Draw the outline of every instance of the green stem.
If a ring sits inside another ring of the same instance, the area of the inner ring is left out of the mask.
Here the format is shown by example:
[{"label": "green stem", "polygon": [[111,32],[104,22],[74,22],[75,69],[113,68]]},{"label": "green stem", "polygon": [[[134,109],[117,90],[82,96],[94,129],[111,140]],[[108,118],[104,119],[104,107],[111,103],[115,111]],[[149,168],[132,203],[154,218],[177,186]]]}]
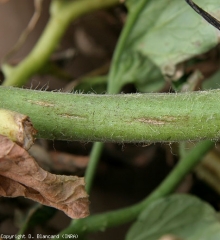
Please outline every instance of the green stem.
[{"label": "green stem", "polygon": [[6,87],[0,87],[0,108],[5,108],[11,110],[20,112],[29,116],[38,132],[38,137],[41,138],[67,140],[92,141],[131,142],[165,142],[195,140],[208,139],[219,139],[220,119],[219,104],[220,90],[215,90],[211,91],[173,94],[130,94],[110,95],[80,94],[71,94],[48,92],[44,92]]},{"label": "green stem", "polygon": [[[125,48],[126,41],[137,18],[140,12],[143,8],[143,1],[136,9],[136,13],[134,14],[129,14],[125,25],[123,29],[117,44],[112,61],[112,63],[109,74],[107,92],[110,94],[115,94],[119,92],[122,86],[116,82],[114,81],[116,77],[116,73],[121,56],[124,46]],[[90,156],[90,160],[85,176],[86,181],[87,185],[86,184],[87,191],[90,191],[94,176],[99,160],[103,147],[103,143],[95,143],[92,149],[91,155]]]},{"label": "green stem", "polygon": [[92,0],[70,1],[66,1],[54,0],[51,4],[51,15],[50,19],[41,36],[37,43],[31,52],[20,64],[15,67],[8,67],[7,65],[3,65],[3,69],[6,76],[6,79],[3,84],[5,86],[21,86],[25,84],[29,78],[40,71],[44,67],[53,51],[55,50],[71,21],[89,12],[111,6],[115,5],[120,2],[117,0]]},{"label": "green stem", "polygon": [[153,202],[162,197],[166,196],[174,191],[175,189],[187,174],[199,163],[201,159],[214,145],[214,143],[209,141],[204,141],[197,144],[193,149],[189,151],[183,159],[181,159],[177,165],[164,181],[160,184],[152,194],[141,202],[130,207],[118,210],[91,216],[71,224],[71,225],[59,234],[61,239],[63,234],[73,233],[84,234],[99,231],[103,231],[107,228],[116,226],[124,224],[136,219],[141,212]]},{"label": "green stem", "polygon": [[90,154],[90,159],[89,164],[86,170],[85,177],[86,187],[86,191],[89,193],[91,189],[95,173],[96,168],[98,164],[99,160],[103,147],[103,143],[99,142],[95,142],[97,143],[94,143],[92,150]]},{"label": "green stem", "polygon": [[22,235],[26,233],[25,232],[28,230],[28,226],[29,227],[27,223],[25,221],[24,225],[23,223],[16,235],[18,236],[14,239],[19,240],[20,240],[20,236],[18,235]]},{"label": "green stem", "polygon": [[122,54],[123,51],[126,46],[126,42],[130,33],[131,33],[133,27],[138,17],[146,4],[147,1],[137,1],[136,6],[133,13],[128,15],[126,22],[119,39],[113,56],[112,63],[109,74],[107,92],[110,94],[115,94],[119,92],[122,87],[122,83],[120,83],[120,80],[117,71],[121,60]]},{"label": "green stem", "polygon": [[[137,6],[135,14],[129,14],[125,25],[123,29],[121,34],[114,52],[114,57],[113,55],[112,63],[109,74],[108,81],[107,92],[110,94],[118,94],[122,86],[116,81],[115,81],[117,73],[117,70],[122,53],[123,50],[126,44],[126,41],[138,16],[140,12],[143,8],[143,2]],[[94,176],[99,160],[103,147],[103,143],[95,143],[92,150],[90,157],[90,161],[86,172],[85,177],[87,185],[86,185],[88,192],[91,188],[91,185],[93,181]]]},{"label": "green stem", "polygon": [[[110,94],[118,94],[122,86],[116,81],[115,81],[117,73],[117,70],[123,50],[126,44],[126,41],[139,14],[142,11],[143,7],[146,3],[141,2],[137,7],[135,11],[135,14],[129,14],[125,25],[123,29],[114,52],[114,54],[109,74],[108,81],[107,92]],[[88,184],[87,189],[90,190],[94,175],[96,168],[98,164],[98,159],[101,154],[102,148],[103,148],[103,144],[99,143],[95,143],[93,147],[91,155],[89,164],[87,168],[86,174],[85,176],[87,184]]]},{"label": "green stem", "polygon": [[[94,176],[96,172],[96,168],[97,168],[104,144],[100,142],[95,142],[93,145],[92,150],[90,154],[90,158],[89,161],[85,174],[86,189],[87,193],[90,193],[92,186],[94,178]],[[78,220],[72,220],[72,223],[77,224],[78,221],[80,221],[80,219]]]},{"label": "green stem", "polygon": [[38,138],[56,139],[63,140],[96,141],[127,142],[165,142],[195,140],[210,139],[219,139],[220,133],[220,105],[219,101],[220,95],[220,90],[193,92],[175,94],[132,94],[106,95],[84,94],[74,94],[46,92],[6,87],[0,87],[0,108],[3,108],[19,112],[29,116],[38,132]]}]

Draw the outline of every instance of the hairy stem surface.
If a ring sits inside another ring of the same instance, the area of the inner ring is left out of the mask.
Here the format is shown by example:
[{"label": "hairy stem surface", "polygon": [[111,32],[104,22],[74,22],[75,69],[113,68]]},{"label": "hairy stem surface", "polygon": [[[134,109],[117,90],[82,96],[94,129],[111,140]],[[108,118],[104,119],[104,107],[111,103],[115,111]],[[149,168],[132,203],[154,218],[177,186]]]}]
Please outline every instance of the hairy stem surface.
[{"label": "hairy stem surface", "polygon": [[220,133],[220,115],[219,106],[220,90],[174,94],[144,94],[106,95],[84,94],[72,94],[48,92],[44,92],[6,87],[0,87],[0,108],[3,108],[20,112],[29,116],[38,132],[38,137],[41,138],[65,140],[94,141],[129,142],[165,142],[195,140],[210,139],[219,139]]}]

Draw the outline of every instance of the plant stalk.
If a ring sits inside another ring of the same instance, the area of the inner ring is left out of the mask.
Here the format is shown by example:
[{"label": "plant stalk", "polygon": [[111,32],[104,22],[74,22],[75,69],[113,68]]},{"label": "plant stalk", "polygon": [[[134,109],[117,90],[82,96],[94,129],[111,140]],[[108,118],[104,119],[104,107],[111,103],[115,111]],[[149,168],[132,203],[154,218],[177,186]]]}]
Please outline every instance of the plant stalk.
[{"label": "plant stalk", "polygon": [[110,94],[117,94],[123,86],[124,83],[120,81],[121,76],[118,72],[118,70],[122,56],[123,51],[126,47],[126,43],[128,38],[137,19],[140,14],[140,13],[144,8],[146,4],[150,1],[137,1],[135,9],[133,9],[133,13],[132,14],[128,14],[128,19],[127,17],[126,23],[123,29],[119,39],[115,50],[114,53],[110,70],[108,80],[107,92]]},{"label": "plant stalk", "polygon": [[96,10],[101,9],[108,7],[113,6],[119,3],[119,0],[91,0],[71,1],[53,0],[51,4],[50,10],[51,14],[50,18],[40,38],[35,46],[30,53],[21,63],[14,67],[9,66],[5,64],[2,67],[6,78],[3,84],[5,86],[12,86],[21,87],[28,81],[30,77],[37,73],[43,68],[58,45],[67,28],[72,21],[83,15]]},{"label": "plant stalk", "polygon": [[30,117],[34,126],[38,131],[38,138],[66,140],[112,142],[166,142],[183,141],[209,139],[218,140],[220,135],[220,110],[219,112],[220,105],[219,101],[220,95],[220,90],[193,92],[175,94],[133,94],[107,95],[58,93],[29,90],[7,87],[0,87],[0,108],[8,109],[13,111],[17,111]]},{"label": "plant stalk", "polygon": [[94,178],[94,177],[96,170],[100,157],[100,156],[102,152],[103,147],[103,143],[101,142],[95,142],[93,146],[90,155],[90,159],[89,164],[86,170],[85,174],[85,178],[86,186],[85,186],[87,193],[90,193],[92,186]]}]

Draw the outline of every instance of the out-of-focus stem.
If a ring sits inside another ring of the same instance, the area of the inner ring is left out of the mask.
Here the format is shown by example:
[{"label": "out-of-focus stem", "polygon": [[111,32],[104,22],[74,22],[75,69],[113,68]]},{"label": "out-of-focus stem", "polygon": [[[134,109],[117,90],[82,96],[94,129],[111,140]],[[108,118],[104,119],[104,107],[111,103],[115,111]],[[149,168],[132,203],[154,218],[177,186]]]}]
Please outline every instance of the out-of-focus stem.
[{"label": "out-of-focus stem", "polygon": [[199,162],[202,158],[215,144],[207,140],[199,143],[185,155],[183,159],[181,159],[177,165],[173,170],[161,184],[154,190],[150,196],[146,198],[142,201],[132,206],[114,211],[104,213],[91,216],[88,217],[79,221],[74,222],[67,228],[60,233],[59,236],[70,233],[86,234],[87,233],[99,231],[103,231],[107,228],[116,226],[124,224],[136,219],[142,211],[152,203],[158,199],[167,195],[174,191],[181,181]]},{"label": "out-of-focus stem", "polygon": [[90,158],[91,164],[89,163],[90,164],[89,167],[87,167],[85,175],[86,189],[87,192],[89,193],[91,189],[93,181],[96,168],[102,152],[103,147],[103,143],[99,142],[95,142],[97,143],[94,143],[92,150],[90,154]]},{"label": "out-of-focus stem", "polygon": [[78,17],[90,12],[108,7],[113,6],[120,2],[117,0],[91,0],[71,1],[53,0],[50,8],[51,16],[40,38],[35,46],[27,57],[18,65],[14,67],[9,66],[5,64],[2,68],[6,77],[6,78],[3,84],[5,86],[16,86],[18,87],[24,85],[30,77],[39,72],[44,66],[48,60],[50,56],[57,46],[69,25],[73,20],[78,18]]}]

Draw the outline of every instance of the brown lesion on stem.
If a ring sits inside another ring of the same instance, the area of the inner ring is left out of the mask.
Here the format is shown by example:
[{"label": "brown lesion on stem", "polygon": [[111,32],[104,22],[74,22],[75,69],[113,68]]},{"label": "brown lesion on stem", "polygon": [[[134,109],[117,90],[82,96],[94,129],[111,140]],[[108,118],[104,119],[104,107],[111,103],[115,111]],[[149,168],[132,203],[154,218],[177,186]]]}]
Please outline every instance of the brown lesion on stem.
[{"label": "brown lesion on stem", "polygon": [[42,101],[27,100],[27,102],[31,103],[32,104],[39,105],[45,107],[53,107],[56,105],[48,102]]},{"label": "brown lesion on stem", "polygon": [[84,116],[82,116],[74,114],[67,113],[63,113],[61,114],[57,114],[60,116],[64,118],[75,119],[80,119],[78,120],[86,119],[86,117]]},{"label": "brown lesion on stem", "polygon": [[155,119],[144,118],[140,118],[138,119],[134,119],[137,121],[142,123],[146,123],[156,125],[163,125],[166,123],[163,121]]},{"label": "brown lesion on stem", "polygon": [[144,123],[155,125],[164,125],[170,123],[178,122],[179,121],[183,121],[183,118],[185,122],[186,121],[188,117],[181,117],[181,118],[177,116],[177,117],[165,115],[165,116],[158,118],[149,118],[145,117],[139,118],[135,118],[134,120],[139,122]]}]

